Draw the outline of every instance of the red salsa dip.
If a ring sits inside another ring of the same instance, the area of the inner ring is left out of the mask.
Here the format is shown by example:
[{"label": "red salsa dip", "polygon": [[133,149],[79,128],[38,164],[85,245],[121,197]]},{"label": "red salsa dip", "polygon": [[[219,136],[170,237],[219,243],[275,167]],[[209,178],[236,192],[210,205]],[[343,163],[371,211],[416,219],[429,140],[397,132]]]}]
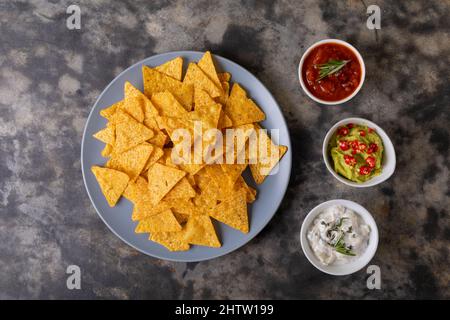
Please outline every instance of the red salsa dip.
[{"label": "red salsa dip", "polygon": [[[336,43],[324,43],[314,48],[306,57],[303,64],[302,73],[303,82],[311,94],[318,98],[329,102],[342,100],[351,95],[359,87],[362,72],[360,63],[354,52],[346,46]],[[321,69],[333,67],[340,64],[345,64],[339,70],[325,76],[321,75]]]}]

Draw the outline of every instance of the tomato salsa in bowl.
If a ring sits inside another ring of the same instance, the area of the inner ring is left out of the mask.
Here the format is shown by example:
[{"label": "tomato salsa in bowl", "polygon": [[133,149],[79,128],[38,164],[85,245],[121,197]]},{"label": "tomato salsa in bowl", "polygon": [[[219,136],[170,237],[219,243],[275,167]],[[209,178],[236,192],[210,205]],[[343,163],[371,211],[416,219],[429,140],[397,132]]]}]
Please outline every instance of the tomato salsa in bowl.
[{"label": "tomato salsa in bowl", "polygon": [[299,66],[299,77],[301,85],[303,89],[309,97],[319,103],[333,105],[342,103],[351,99],[361,89],[365,76],[365,68],[363,60],[358,51],[351,45],[345,41],[334,39],[328,39],[317,42],[306,50],[301,59]]}]

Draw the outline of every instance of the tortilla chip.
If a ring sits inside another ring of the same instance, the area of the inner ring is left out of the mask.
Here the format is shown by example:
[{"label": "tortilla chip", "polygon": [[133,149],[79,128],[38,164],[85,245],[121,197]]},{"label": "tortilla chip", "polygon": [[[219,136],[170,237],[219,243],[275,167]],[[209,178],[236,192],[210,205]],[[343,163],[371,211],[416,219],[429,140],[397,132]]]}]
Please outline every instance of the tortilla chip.
[{"label": "tortilla chip", "polygon": [[117,202],[127,186],[129,179],[128,175],[122,172],[115,170],[107,168],[103,168],[98,166],[92,166],[91,169],[92,172],[96,178],[103,193],[110,207],[114,207]]},{"label": "tortilla chip", "polygon": [[109,144],[106,144],[104,148],[101,153],[102,157],[106,157],[104,158],[110,157],[111,153],[112,155],[113,145]]},{"label": "tortilla chip", "polygon": [[201,121],[203,129],[205,130],[213,128],[217,128],[222,110],[221,104],[214,103],[210,105],[204,105],[196,106],[194,111],[189,112],[188,116],[190,120],[195,121]]},{"label": "tortilla chip", "polygon": [[190,246],[185,240],[184,232],[182,230],[177,232],[166,232],[152,233],[149,239],[160,244],[164,246],[171,251],[184,251],[189,250]]},{"label": "tortilla chip", "polygon": [[239,84],[235,83],[232,88],[230,97],[228,99],[224,109],[225,113],[230,117],[234,126],[258,122],[265,120],[265,115],[263,111],[250,99],[248,99],[245,90],[240,87]]},{"label": "tortilla chip", "polygon": [[147,141],[155,146],[160,147],[158,148],[163,148],[164,146],[167,142],[168,138],[166,134],[164,132],[160,131],[155,131],[155,134],[151,139],[147,140]]},{"label": "tortilla chip", "polygon": [[210,51],[207,51],[198,62],[198,66],[214,83],[217,87],[221,88],[221,82],[218,77]]},{"label": "tortilla chip", "polygon": [[170,208],[170,204],[166,202],[162,201],[161,201],[155,206],[148,202],[141,201],[137,203],[134,206],[132,214],[132,220],[134,221],[141,220],[146,218],[160,213],[161,212]]},{"label": "tortilla chip", "polygon": [[176,185],[178,181],[182,179],[186,174],[185,172],[177,169],[173,168],[156,163],[148,170],[148,187],[150,191],[151,195],[150,203],[155,205]]},{"label": "tortilla chip", "polygon": [[144,168],[154,148],[153,146],[147,143],[143,143],[134,147],[131,149],[119,154],[114,154],[110,160],[106,163],[106,167],[124,172],[128,175],[131,181],[135,181],[140,174]]},{"label": "tortilla chip", "polygon": [[128,98],[125,98],[121,108],[136,120],[137,122],[142,123],[144,120],[144,115],[143,106],[144,102],[142,97],[132,97]]},{"label": "tortilla chip", "polygon": [[261,184],[269,174],[270,172],[276,165],[287,151],[287,147],[282,145],[280,146],[275,146],[278,150],[278,157],[274,159],[275,155],[273,155],[269,161],[269,158],[267,163],[259,162],[256,164],[249,164],[252,175],[254,179],[257,184]]},{"label": "tortilla chip", "polygon": [[143,171],[146,171],[155,163],[164,155],[163,149],[159,148],[161,147],[153,146],[153,150],[149,158],[148,159]]},{"label": "tortilla chip", "polygon": [[221,247],[221,244],[218,238],[213,224],[209,216],[205,215],[193,215],[189,217],[189,218],[185,228],[185,239],[188,243],[198,245],[213,247]]},{"label": "tortilla chip", "polygon": [[231,127],[233,126],[233,124],[231,120],[226,113],[222,110],[219,120],[218,127],[220,129]]},{"label": "tortilla chip", "polygon": [[183,82],[187,84],[192,84],[196,88],[200,88],[204,90],[213,98],[218,97],[222,95],[222,87],[217,87],[215,83],[194,63],[190,63],[189,65]]},{"label": "tortilla chip", "polygon": [[123,101],[122,99],[121,101],[117,102],[110,106],[101,110],[100,113],[101,116],[109,120],[111,120],[117,109],[122,107]]},{"label": "tortilla chip", "polygon": [[146,66],[142,67],[144,86],[144,92],[147,97],[151,98],[153,94],[167,90],[173,94],[180,103],[184,106],[186,110],[191,111],[193,104],[193,99],[194,89],[193,85],[184,83],[177,80],[171,77],[159,72]]},{"label": "tortilla chip", "polygon": [[169,76],[177,80],[181,81],[182,77],[182,73],[183,59],[180,57],[176,57],[176,58],[169,61],[159,66],[155,67],[156,70]]},{"label": "tortilla chip", "polygon": [[154,136],[153,131],[135,120],[130,116],[123,115],[123,121],[116,122],[116,141],[114,147],[114,153],[120,153],[125,151],[148,140]]},{"label": "tortilla chip", "polygon": [[164,196],[163,200],[168,202],[173,201],[180,199],[188,200],[189,199],[195,197],[196,193],[192,186],[191,185],[185,177],[184,177]]},{"label": "tortilla chip", "polygon": [[182,229],[181,225],[178,222],[171,210],[168,209],[160,213],[141,220],[139,222],[135,230],[136,233],[171,232],[181,231]]},{"label": "tortilla chip", "polygon": [[99,131],[93,135],[95,138],[107,144],[109,144],[113,145],[115,142],[115,125],[113,124],[108,124],[105,128]]},{"label": "tortilla chip", "polygon": [[160,92],[153,95],[152,96],[151,100],[161,116],[168,117],[178,118],[182,118],[186,117],[188,113],[184,107],[179,103],[172,93],[166,90],[167,91]]},{"label": "tortilla chip", "polygon": [[223,90],[223,94],[219,97],[215,98],[215,100],[225,106],[228,100],[229,96],[229,94],[230,86],[228,82],[222,82],[221,85]]},{"label": "tortilla chip", "polygon": [[220,164],[221,167],[223,171],[228,178],[231,185],[234,185],[243,172],[246,168],[248,164]]},{"label": "tortilla chip", "polygon": [[182,225],[186,223],[190,216],[190,215],[185,214],[177,211],[174,209],[172,209],[173,214],[180,225]]},{"label": "tortilla chip", "polygon": [[223,72],[221,73],[217,73],[218,79],[219,77],[220,82],[229,82],[231,78],[231,74],[227,72]]},{"label": "tortilla chip", "polygon": [[244,233],[248,233],[249,229],[246,198],[246,192],[243,188],[233,194],[227,199],[219,203],[215,208],[210,214],[213,218],[234,228],[243,232]]},{"label": "tortilla chip", "polygon": [[251,203],[255,201],[256,200],[257,190],[247,185],[247,184],[242,176],[238,178],[234,186],[234,190],[238,190],[242,188],[244,188],[246,192],[246,201],[247,203]]},{"label": "tortilla chip", "polygon": [[216,103],[214,99],[212,99],[206,91],[198,87],[194,89],[194,104],[196,109],[198,106],[211,105]]}]

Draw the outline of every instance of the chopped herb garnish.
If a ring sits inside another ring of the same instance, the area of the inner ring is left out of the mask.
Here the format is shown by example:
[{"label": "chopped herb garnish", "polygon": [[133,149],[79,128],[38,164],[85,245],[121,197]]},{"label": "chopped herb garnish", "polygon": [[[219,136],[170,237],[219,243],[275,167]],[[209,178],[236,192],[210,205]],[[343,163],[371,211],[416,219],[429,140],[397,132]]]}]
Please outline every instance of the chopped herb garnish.
[{"label": "chopped herb garnish", "polygon": [[314,65],[319,68],[319,78],[315,81],[319,81],[328,76],[337,72],[343,68],[350,60],[330,60],[326,63]]}]

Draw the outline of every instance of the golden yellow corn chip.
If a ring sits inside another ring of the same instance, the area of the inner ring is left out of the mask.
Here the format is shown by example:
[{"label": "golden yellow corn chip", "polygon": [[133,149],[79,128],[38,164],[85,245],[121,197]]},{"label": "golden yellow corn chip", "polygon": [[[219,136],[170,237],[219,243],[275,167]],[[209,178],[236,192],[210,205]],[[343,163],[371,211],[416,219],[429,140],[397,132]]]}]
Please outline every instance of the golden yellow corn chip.
[{"label": "golden yellow corn chip", "polygon": [[221,82],[218,77],[210,51],[207,51],[198,62],[198,66],[214,83],[217,87],[221,88]]},{"label": "golden yellow corn chip", "polygon": [[184,215],[188,216],[193,215],[198,213],[198,210],[191,200],[187,200],[180,200],[174,201],[171,203],[171,207],[173,211],[173,212],[177,212]]},{"label": "golden yellow corn chip", "polygon": [[250,99],[248,99],[245,90],[240,87],[239,84],[235,83],[232,88],[231,93],[227,101],[224,111],[230,118],[232,120],[233,126],[237,126],[250,123],[259,122],[265,120],[265,115],[263,111]]},{"label": "golden yellow corn chip", "polygon": [[135,230],[136,233],[170,232],[181,231],[182,229],[181,225],[178,222],[171,210],[168,209],[160,213],[141,220],[139,222]]},{"label": "golden yellow corn chip", "polygon": [[231,78],[231,74],[227,72],[223,72],[221,73],[217,73],[218,79],[219,77],[220,82],[229,82]]},{"label": "golden yellow corn chip", "polygon": [[231,185],[234,185],[237,180],[241,175],[244,170],[246,169],[247,165],[248,164],[223,164],[225,163],[221,164],[220,165],[223,171],[228,178]]},{"label": "golden yellow corn chip", "polygon": [[159,147],[153,145],[153,150],[149,158],[148,159],[143,171],[146,171],[156,162],[164,155],[163,149],[162,149]]},{"label": "golden yellow corn chip", "polygon": [[166,134],[158,129],[155,129],[154,131],[155,135],[150,139],[149,138],[148,142],[162,149],[167,142],[168,138]]},{"label": "golden yellow corn chip", "polygon": [[184,234],[184,230],[176,232],[166,232],[152,233],[149,240],[156,242],[164,246],[171,251],[184,251],[189,250],[190,246],[184,238],[185,238]]},{"label": "golden yellow corn chip", "polygon": [[214,98],[213,100],[206,91],[198,87],[194,89],[194,104],[196,109],[199,106],[210,105],[215,104]]},{"label": "golden yellow corn chip", "polygon": [[208,215],[191,215],[188,220],[185,227],[185,239],[188,243],[198,245],[213,247],[220,247],[221,245],[216,233],[213,223]]},{"label": "golden yellow corn chip", "polygon": [[109,144],[113,145],[115,142],[115,125],[113,124],[108,124],[105,128],[99,131],[93,135],[95,138],[107,144]]},{"label": "golden yellow corn chip", "polygon": [[98,166],[92,166],[91,170],[96,178],[103,193],[110,207],[114,207],[117,202],[127,186],[129,179],[128,175],[122,172],[115,170],[107,168],[103,168]]},{"label": "golden yellow corn chip", "polygon": [[222,82],[221,85],[223,90],[223,94],[215,99],[218,102],[224,106],[225,106],[228,100],[229,96],[229,91],[230,87],[228,82]]},{"label": "golden yellow corn chip", "polygon": [[101,153],[102,157],[106,157],[105,158],[110,156],[112,152],[113,148],[113,145],[109,144],[106,144],[104,148]]},{"label": "golden yellow corn chip", "polygon": [[195,197],[196,193],[195,191],[189,182],[186,178],[182,178],[164,197],[163,200],[168,202],[180,199],[186,200]]},{"label": "golden yellow corn chip", "polygon": [[273,155],[268,159],[263,160],[268,162],[266,163],[265,164],[262,160],[256,164],[249,164],[252,175],[254,179],[257,184],[261,184],[269,174],[270,172],[276,165],[286,152],[287,151],[287,147],[282,145],[274,147],[278,150],[278,157],[275,156],[277,155]]},{"label": "golden yellow corn chip", "polygon": [[180,180],[187,174],[183,171],[156,163],[148,170],[148,187],[150,191],[151,195],[150,204],[156,205],[177,183]]},{"label": "golden yellow corn chip", "polygon": [[233,126],[233,124],[231,120],[226,113],[222,110],[219,120],[218,127],[219,129],[228,128]]},{"label": "golden yellow corn chip", "polygon": [[161,212],[170,208],[170,204],[166,202],[162,201],[161,201],[155,206],[153,205],[149,202],[140,201],[134,205],[132,216],[132,220],[134,221],[141,220],[146,218],[160,213]]},{"label": "golden yellow corn chip", "polygon": [[140,201],[145,201],[146,193],[148,193],[148,185],[147,181],[144,177],[140,176],[133,182],[134,181],[129,181],[129,182],[123,194],[124,197],[135,204]]},{"label": "golden yellow corn chip", "polygon": [[182,72],[183,60],[180,56],[176,58],[171,60],[155,68],[156,70],[169,76],[180,81],[181,81],[182,77]]},{"label": "golden yellow corn chip", "polygon": [[255,201],[257,192],[255,189],[247,185],[247,184],[243,178],[242,176],[238,178],[234,186],[234,190],[238,190],[242,188],[244,188],[246,191],[246,201],[247,203],[251,203]]},{"label": "golden yellow corn chip", "polygon": [[151,100],[153,104],[156,108],[161,116],[167,117],[178,118],[185,118],[188,113],[184,107],[180,104],[171,92],[167,91],[157,93],[153,94]]},{"label": "golden yellow corn chip", "polygon": [[101,116],[109,120],[111,120],[117,109],[122,107],[123,101],[123,100],[120,101],[106,108],[101,110],[100,113]]},{"label": "golden yellow corn chip", "polygon": [[124,172],[128,175],[131,181],[135,181],[140,174],[144,168],[153,150],[153,146],[147,143],[143,143],[132,148],[122,153],[118,154],[114,154],[110,160],[106,163],[106,167]]},{"label": "golden yellow corn chip", "polygon": [[135,120],[131,116],[125,117],[125,121],[116,122],[116,139],[114,147],[114,153],[120,153],[125,151],[152,138],[154,135],[153,131]]},{"label": "golden yellow corn chip", "polygon": [[121,108],[136,120],[137,122],[142,123],[144,120],[144,113],[143,106],[144,102],[142,97],[136,96],[138,97],[132,97],[124,99]]},{"label": "golden yellow corn chip", "polygon": [[210,214],[210,216],[217,220],[245,233],[248,233],[249,229],[247,209],[246,196],[246,192],[243,188],[228,197],[227,199],[220,202]]},{"label": "golden yellow corn chip", "polygon": [[196,88],[200,88],[206,91],[212,98],[219,97],[222,93],[222,87],[217,87],[215,83],[194,63],[190,63],[187,70],[184,80],[184,83],[188,84],[192,84]]},{"label": "golden yellow corn chip", "polygon": [[180,103],[184,106],[186,110],[190,111],[193,105],[193,101],[194,87],[190,84],[186,84],[146,66],[143,66],[142,70],[143,74],[144,88],[144,92],[147,97],[151,98],[153,94],[167,90],[173,94]]},{"label": "golden yellow corn chip", "polygon": [[188,116],[190,120],[195,121],[201,121],[202,123],[203,130],[205,130],[213,128],[217,128],[222,110],[221,104],[214,103],[210,105],[200,105],[195,107],[194,111],[189,112]]}]

